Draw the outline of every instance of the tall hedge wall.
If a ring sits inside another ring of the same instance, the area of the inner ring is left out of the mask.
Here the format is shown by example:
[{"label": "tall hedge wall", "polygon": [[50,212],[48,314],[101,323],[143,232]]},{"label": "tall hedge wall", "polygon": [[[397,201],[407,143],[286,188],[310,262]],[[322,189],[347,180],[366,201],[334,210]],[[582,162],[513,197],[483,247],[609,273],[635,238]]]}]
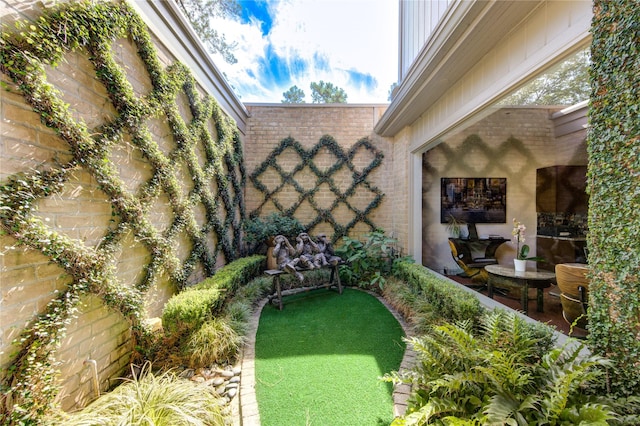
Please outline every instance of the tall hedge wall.
[{"label": "tall hedge wall", "polygon": [[610,385],[613,392],[620,394],[640,393],[640,124],[640,10],[637,1],[619,0],[595,0],[592,27],[593,39],[591,49],[593,65],[591,73],[592,92],[589,116],[590,126],[588,140],[589,167],[588,174],[590,196],[589,217],[589,258],[592,269],[590,312],[590,345],[593,351],[614,361],[610,374]]}]

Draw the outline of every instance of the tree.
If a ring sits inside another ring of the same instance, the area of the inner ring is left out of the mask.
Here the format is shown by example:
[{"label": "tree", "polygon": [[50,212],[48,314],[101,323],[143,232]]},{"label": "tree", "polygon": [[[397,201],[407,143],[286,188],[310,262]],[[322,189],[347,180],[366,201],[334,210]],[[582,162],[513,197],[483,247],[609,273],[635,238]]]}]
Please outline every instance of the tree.
[{"label": "tree", "polygon": [[221,54],[224,60],[231,64],[235,64],[237,60],[232,51],[237,47],[237,42],[228,42],[223,34],[221,34],[215,29],[211,27],[211,19],[215,17],[232,18],[239,17],[241,9],[239,3],[235,0],[174,0],[190,22],[195,32],[207,47],[210,53],[217,53]]},{"label": "tree", "polygon": [[301,103],[305,103],[305,94],[303,90],[294,85],[295,86],[290,87],[289,90],[283,93],[283,98],[282,103],[290,103],[294,104]]},{"label": "tree", "polygon": [[312,82],[310,86],[312,91],[312,103],[347,103],[347,95],[343,89],[336,86],[329,82],[325,83],[322,79],[319,83]]},{"label": "tree", "polygon": [[565,61],[556,69],[537,78],[500,103],[504,105],[573,105],[579,102],[589,99],[590,93],[589,75],[590,57],[589,52],[585,50],[580,52],[573,57]]}]

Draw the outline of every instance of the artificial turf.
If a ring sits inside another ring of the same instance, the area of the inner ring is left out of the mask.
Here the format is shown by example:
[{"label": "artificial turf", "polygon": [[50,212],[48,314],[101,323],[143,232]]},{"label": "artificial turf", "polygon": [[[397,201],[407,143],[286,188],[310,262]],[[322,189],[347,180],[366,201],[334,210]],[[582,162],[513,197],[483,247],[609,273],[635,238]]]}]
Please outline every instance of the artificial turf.
[{"label": "artificial turf", "polygon": [[315,425],[329,426],[348,425],[352,426],[387,425],[393,420],[392,385],[379,379],[383,374],[398,369],[404,353],[403,329],[391,314],[373,295],[347,287],[342,295],[330,290],[316,290],[286,297],[284,310],[280,311],[271,305],[266,305],[262,312],[256,337],[255,357],[256,394],[262,426]]}]

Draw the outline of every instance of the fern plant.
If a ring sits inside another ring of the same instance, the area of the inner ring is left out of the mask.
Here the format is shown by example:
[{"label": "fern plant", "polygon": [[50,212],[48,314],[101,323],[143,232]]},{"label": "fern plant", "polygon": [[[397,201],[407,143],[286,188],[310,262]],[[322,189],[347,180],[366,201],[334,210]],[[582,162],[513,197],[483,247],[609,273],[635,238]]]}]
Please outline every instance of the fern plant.
[{"label": "fern plant", "polygon": [[427,335],[407,339],[418,355],[418,361],[413,369],[402,373],[395,372],[385,376],[384,380],[412,385],[412,392],[406,416],[394,420],[394,425],[418,425],[435,424],[458,425],[482,425],[489,424],[512,425],[546,424],[550,425],[577,424],[605,425],[614,416],[605,399],[589,393],[589,386],[601,380],[607,362],[602,358],[584,354],[584,346],[576,342],[560,348],[554,348],[551,330],[530,324],[516,314],[497,310],[482,315],[480,330],[474,330],[470,322],[436,325]]},{"label": "fern plant", "polygon": [[396,246],[397,240],[386,235],[383,229],[377,229],[367,234],[364,242],[348,237],[343,237],[343,244],[335,250],[336,254],[345,260],[346,264],[340,266],[340,278],[348,285],[356,285],[363,288],[377,288],[382,289],[386,281],[386,277],[390,274],[396,263],[401,262],[412,262],[411,257],[401,257],[399,251]]}]

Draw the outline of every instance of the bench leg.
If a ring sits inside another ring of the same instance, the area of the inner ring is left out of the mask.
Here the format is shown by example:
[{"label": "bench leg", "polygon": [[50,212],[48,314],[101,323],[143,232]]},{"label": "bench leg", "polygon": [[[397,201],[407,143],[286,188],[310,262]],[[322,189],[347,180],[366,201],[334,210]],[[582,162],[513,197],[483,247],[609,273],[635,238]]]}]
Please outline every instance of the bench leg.
[{"label": "bench leg", "polygon": [[279,310],[283,310],[283,304],[281,290],[280,276],[276,275],[273,279],[274,287],[275,285],[278,299],[279,306]]},{"label": "bench leg", "polygon": [[329,287],[330,287],[334,284],[335,284],[338,290],[339,294],[342,294],[343,290],[339,274],[338,265],[334,265],[336,266],[332,266],[331,271],[329,283]]}]

